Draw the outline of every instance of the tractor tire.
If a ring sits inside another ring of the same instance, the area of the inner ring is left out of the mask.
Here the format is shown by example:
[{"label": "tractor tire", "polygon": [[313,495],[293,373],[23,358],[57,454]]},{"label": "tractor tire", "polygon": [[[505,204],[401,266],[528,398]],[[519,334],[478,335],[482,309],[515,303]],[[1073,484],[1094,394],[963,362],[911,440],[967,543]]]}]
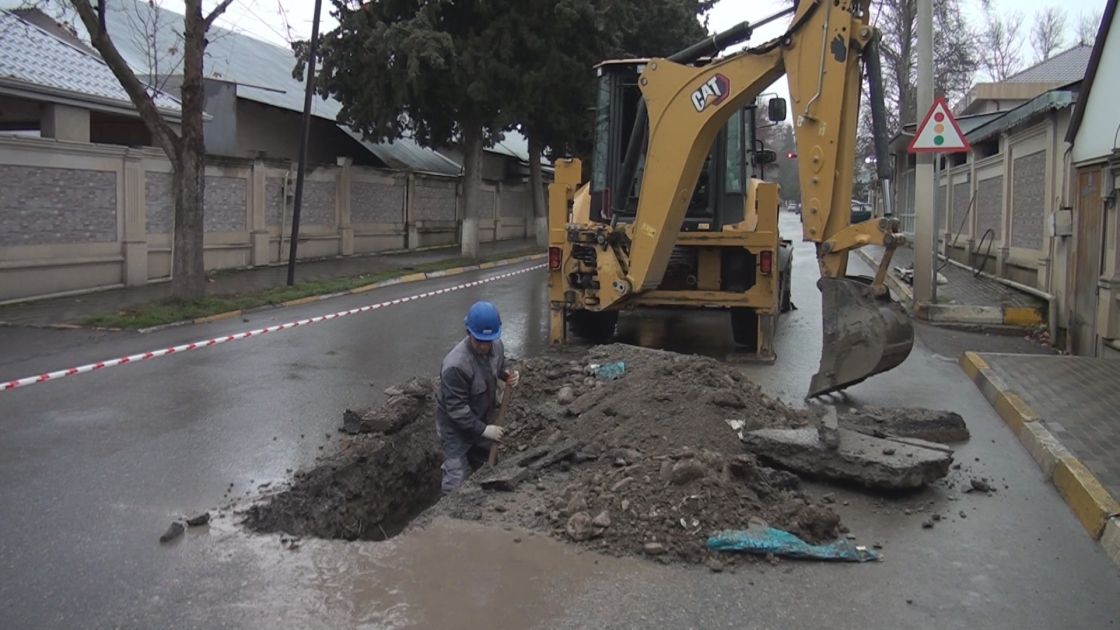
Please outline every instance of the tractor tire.
[{"label": "tractor tire", "polygon": [[791,273],[788,272],[782,275],[782,285],[780,288],[780,313],[786,313],[792,311],[793,307],[791,293]]},{"label": "tractor tire", "polygon": [[567,316],[568,325],[572,334],[592,343],[604,343],[610,340],[614,335],[619,315],[618,311],[597,311],[578,310],[569,312]]},{"label": "tractor tire", "polygon": [[750,351],[757,351],[759,338],[758,331],[758,314],[754,309],[748,308],[730,308],[733,340],[736,344]]}]

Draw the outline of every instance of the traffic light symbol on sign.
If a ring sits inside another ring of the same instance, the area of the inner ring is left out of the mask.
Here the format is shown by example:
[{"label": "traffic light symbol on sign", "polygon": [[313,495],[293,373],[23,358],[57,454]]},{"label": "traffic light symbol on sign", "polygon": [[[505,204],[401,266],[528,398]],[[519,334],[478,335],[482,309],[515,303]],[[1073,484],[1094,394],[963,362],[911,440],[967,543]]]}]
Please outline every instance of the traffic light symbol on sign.
[{"label": "traffic light symbol on sign", "polygon": [[967,152],[970,148],[968,140],[954,119],[946,101],[942,96],[935,101],[927,114],[917,128],[908,149],[910,153],[931,152],[941,153],[962,152]]}]

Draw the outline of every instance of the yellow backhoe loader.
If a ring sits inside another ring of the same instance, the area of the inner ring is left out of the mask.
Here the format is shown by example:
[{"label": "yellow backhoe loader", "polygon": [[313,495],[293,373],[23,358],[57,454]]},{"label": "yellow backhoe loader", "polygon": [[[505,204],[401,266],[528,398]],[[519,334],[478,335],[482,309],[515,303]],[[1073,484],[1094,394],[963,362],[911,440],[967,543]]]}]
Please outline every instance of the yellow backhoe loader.
[{"label": "yellow backhoe loader", "polygon": [[[775,156],[758,148],[754,135],[754,110],[761,92],[784,74],[788,79],[798,158],[804,238],[816,243],[822,292],[824,341],[820,368],[810,384],[809,397],[835,392],[900,364],[910,353],[914,333],[905,312],[892,301],[883,283],[894,248],[902,241],[888,205],[883,217],[851,225],[851,202],[862,65],[868,77],[879,177],[887,204],[891,200],[877,34],[868,22],[868,0],[801,0],[793,7],[753,25],[744,23],[665,58],[605,62],[599,65],[595,136],[590,181],[582,184],[579,160],[559,160],[549,194],[550,342],[565,343],[568,332],[599,342],[612,336],[621,309],[676,307],[729,309],[734,340],[764,359],[772,359],[775,321],[789,297],[788,244],[778,233],[779,190],[777,184],[761,180],[761,168]],[[847,276],[848,252],[869,243],[887,247],[874,278]],[[750,39],[754,27],[793,14],[789,30],[778,39],[719,58],[723,49]],[[772,98],[766,106],[770,120],[785,119],[786,102]]]}]

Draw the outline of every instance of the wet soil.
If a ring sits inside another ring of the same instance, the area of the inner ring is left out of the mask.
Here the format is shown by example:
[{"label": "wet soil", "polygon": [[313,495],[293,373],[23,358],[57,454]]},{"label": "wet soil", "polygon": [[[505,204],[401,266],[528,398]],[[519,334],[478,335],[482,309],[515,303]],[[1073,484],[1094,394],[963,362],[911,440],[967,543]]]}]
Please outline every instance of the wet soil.
[{"label": "wet soil", "polygon": [[587,349],[565,348],[519,363],[522,378],[504,418],[507,430],[498,465],[478,470],[460,491],[439,501],[440,452],[433,424],[435,383],[419,378],[386,391],[387,399],[379,408],[346,413],[343,447],[246,512],[245,524],[252,530],[331,538],[380,540],[443,516],[532,529],[606,554],[656,557],[659,561],[714,562],[704,543],[711,534],[722,529],[741,529],[760,522],[791,531],[811,543],[834,540],[843,528],[835,512],[802,492],[797,475],[766,466],[746,452],[737,435],[740,430],[816,426],[815,412],[793,409],[765,395],[734,368],[709,358],[615,344]]}]

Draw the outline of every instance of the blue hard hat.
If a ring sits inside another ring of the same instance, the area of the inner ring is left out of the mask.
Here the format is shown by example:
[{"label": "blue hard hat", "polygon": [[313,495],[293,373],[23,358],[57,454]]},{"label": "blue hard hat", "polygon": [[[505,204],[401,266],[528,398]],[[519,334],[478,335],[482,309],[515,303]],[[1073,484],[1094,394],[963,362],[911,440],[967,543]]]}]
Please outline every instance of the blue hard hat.
[{"label": "blue hard hat", "polygon": [[485,301],[480,301],[471,306],[465,319],[466,328],[472,337],[479,341],[490,342],[499,338],[501,331],[501,320],[498,310],[492,303]]}]

